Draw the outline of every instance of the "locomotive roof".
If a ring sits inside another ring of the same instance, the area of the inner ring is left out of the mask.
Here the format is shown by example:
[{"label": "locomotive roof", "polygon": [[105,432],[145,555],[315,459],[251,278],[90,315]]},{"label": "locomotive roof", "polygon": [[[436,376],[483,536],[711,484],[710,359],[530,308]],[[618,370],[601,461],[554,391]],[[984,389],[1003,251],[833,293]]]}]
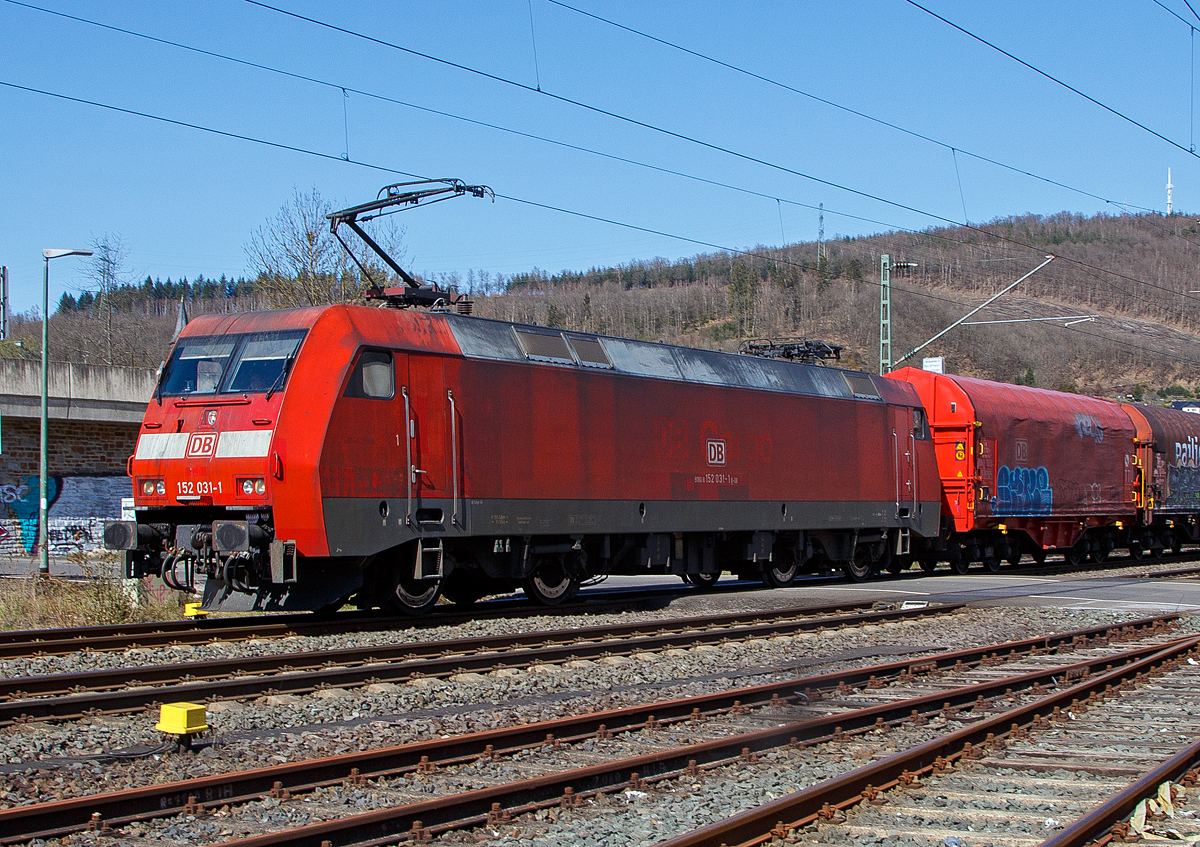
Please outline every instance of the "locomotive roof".
[{"label": "locomotive roof", "polygon": [[[524,334],[561,335],[570,340],[594,340],[600,343],[609,361],[608,370],[637,376],[825,397],[870,399],[917,404],[917,399],[895,390],[895,383],[858,371],[736,354],[488,319],[447,314],[446,318],[463,354],[471,358],[523,362],[532,358],[522,346],[518,336]],[[545,364],[572,367],[574,362],[543,359]]]},{"label": "locomotive roof", "polygon": [[[533,362],[548,367],[595,368],[636,376],[831,398],[880,400],[918,406],[920,400],[905,384],[859,371],[608,336],[470,316],[340,305],[197,317],[186,327],[185,336],[264,331],[300,327],[313,327],[338,313],[350,322],[345,331],[360,333],[365,344],[425,349],[492,361]],[[521,345],[535,337],[562,338],[563,350],[578,342],[598,344],[604,354],[586,362],[566,351],[563,358],[532,355]],[[452,350],[441,332],[429,332],[443,320],[459,350]],[[413,331],[420,341],[413,344]]]}]

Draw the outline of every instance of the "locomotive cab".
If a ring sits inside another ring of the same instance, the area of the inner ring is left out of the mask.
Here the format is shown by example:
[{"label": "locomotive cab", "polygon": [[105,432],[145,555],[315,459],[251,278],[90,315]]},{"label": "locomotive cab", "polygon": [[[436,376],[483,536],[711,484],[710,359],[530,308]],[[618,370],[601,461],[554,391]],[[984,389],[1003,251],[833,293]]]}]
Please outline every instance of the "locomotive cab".
[{"label": "locomotive cab", "polygon": [[276,540],[272,488],[282,480],[282,460],[271,446],[292,367],[308,333],[304,326],[180,336],[165,364],[145,416],[135,452],[129,462],[137,520],[107,522],[104,539],[107,547],[125,550],[128,576],[160,575],[171,587],[194,591],[200,576],[245,592],[255,590],[269,573],[285,582],[295,567],[294,546]]}]

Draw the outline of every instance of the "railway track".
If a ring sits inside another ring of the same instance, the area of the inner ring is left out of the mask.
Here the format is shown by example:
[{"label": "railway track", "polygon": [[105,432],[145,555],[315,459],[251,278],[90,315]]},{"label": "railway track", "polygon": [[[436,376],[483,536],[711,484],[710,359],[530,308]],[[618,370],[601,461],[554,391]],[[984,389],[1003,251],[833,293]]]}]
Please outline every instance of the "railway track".
[{"label": "railway track", "polygon": [[[561,617],[604,611],[610,607],[628,608],[630,603],[644,603],[698,594],[696,587],[683,585],[640,588],[618,588],[587,590],[574,602],[553,607],[541,606],[519,596],[482,601],[465,608],[456,605],[440,606],[424,617],[390,615],[379,612],[345,612],[323,617],[308,613],[242,616],[223,618],[150,622],[58,629],[0,631],[0,659],[69,654],[86,650],[105,652],[134,648],[256,639],[266,639],[394,630],[410,630],[449,626],[477,620],[519,617],[524,615]],[[1121,557],[1074,568],[1064,563],[1005,565],[1001,574],[1041,576],[1091,572],[1141,566],[1151,567],[1200,559],[1200,551],[1191,551],[1150,561]],[[1144,576],[1150,578],[1188,577],[1200,574],[1200,566],[1148,572]],[[759,583],[728,580],[720,583],[719,592],[771,590]],[[818,575],[798,578],[797,587],[809,582],[824,584],[843,580],[838,576]],[[942,566],[934,575],[954,574],[950,566]],[[876,579],[885,580],[887,575],[876,575]]]},{"label": "railway track", "polygon": [[119,714],[171,701],[229,699],[406,681],[415,677],[444,677],[457,674],[594,658],[817,631],[948,613],[962,607],[954,604],[871,610],[871,604],[862,603],[702,616],[597,627],[350,648],[185,663],[111,669],[0,680],[0,726],[36,719],[72,719],[88,714]]},{"label": "railway track", "polygon": [[[607,611],[610,607],[628,608],[630,604],[668,599],[699,593],[695,587],[683,585],[635,589],[611,589],[584,592],[578,601],[549,608],[520,597],[493,599],[465,607],[454,605],[440,606],[424,617],[390,615],[379,612],[345,612],[327,616],[304,613],[269,615],[256,614],[224,618],[133,623],[117,625],[36,630],[0,631],[0,659],[45,655],[63,655],[84,650],[109,651],[177,644],[198,644],[220,641],[267,639],[376,631],[426,629],[482,620],[526,616],[562,617]],[[729,582],[721,584],[721,591],[766,590],[762,584]]]},{"label": "railway track", "polygon": [[[1200,649],[1200,636],[1166,646],[1158,652],[1083,679],[1035,701],[987,715],[956,730],[733,817],[665,841],[660,847],[750,847],[763,844],[838,845],[890,837],[905,842],[1070,847],[1139,839],[1141,823],[1124,821],[1142,800],[1163,796],[1163,782],[1198,779],[1200,744],[1194,741],[1200,703],[1200,666],[1188,656]],[[1200,831],[1195,822],[1183,817],[1159,827],[1173,829],[1176,840]]]},{"label": "railway track", "polygon": [[[602,802],[606,792],[647,791],[652,784],[682,776],[698,780],[705,771],[746,764],[768,751],[795,751],[810,745],[838,744],[861,735],[951,715],[966,720],[993,713],[999,704],[1026,699],[1043,702],[1061,679],[1114,678],[1128,668],[1153,668],[1200,642],[1200,638],[1180,639],[1170,635],[1171,616],[941,654],[766,684],[339,756],[0,810],[0,844],[62,836],[85,829],[115,830],[182,813],[202,822],[210,812],[252,803],[287,804],[302,800],[306,816],[328,819],[239,839],[240,846],[388,844],[406,838],[418,842],[443,832],[483,825],[508,825],[520,814]],[[344,801],[332,795],[363,789],[369,781],[373,790],[389,795],[383,809],[347,816]],[[531,758],[521,780],[503,779],[514,761]],[[853,701],[864,692],[891,696],[864,708]]]}]

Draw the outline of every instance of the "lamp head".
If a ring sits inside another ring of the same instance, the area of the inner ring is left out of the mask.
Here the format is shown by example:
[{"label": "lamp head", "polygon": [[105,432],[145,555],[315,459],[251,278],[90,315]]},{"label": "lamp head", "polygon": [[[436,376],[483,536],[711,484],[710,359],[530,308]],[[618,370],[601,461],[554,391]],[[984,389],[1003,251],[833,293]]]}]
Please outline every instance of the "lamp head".
[{"label": "lamp head", "polygon": [[42,251],[45,260],[73,255],[84,256],[90,256],[94,254],[91,250],[55,248],[49,248]]}]

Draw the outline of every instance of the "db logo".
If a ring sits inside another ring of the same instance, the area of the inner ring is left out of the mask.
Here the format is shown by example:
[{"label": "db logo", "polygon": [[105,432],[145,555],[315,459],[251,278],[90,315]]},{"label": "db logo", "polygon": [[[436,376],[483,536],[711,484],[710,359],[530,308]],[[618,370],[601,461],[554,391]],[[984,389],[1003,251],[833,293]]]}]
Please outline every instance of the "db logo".
[{"label": "db logo", "polygon": [[217,433],[191,433],[184,453],[186,458],[213,457],[217,441]]},{"label": "db logo", "polygon": [[714,439],[709,439],[707,442],[707,464],[715,466],[724,466],[726,463],[726,444],[724,440]]}]

